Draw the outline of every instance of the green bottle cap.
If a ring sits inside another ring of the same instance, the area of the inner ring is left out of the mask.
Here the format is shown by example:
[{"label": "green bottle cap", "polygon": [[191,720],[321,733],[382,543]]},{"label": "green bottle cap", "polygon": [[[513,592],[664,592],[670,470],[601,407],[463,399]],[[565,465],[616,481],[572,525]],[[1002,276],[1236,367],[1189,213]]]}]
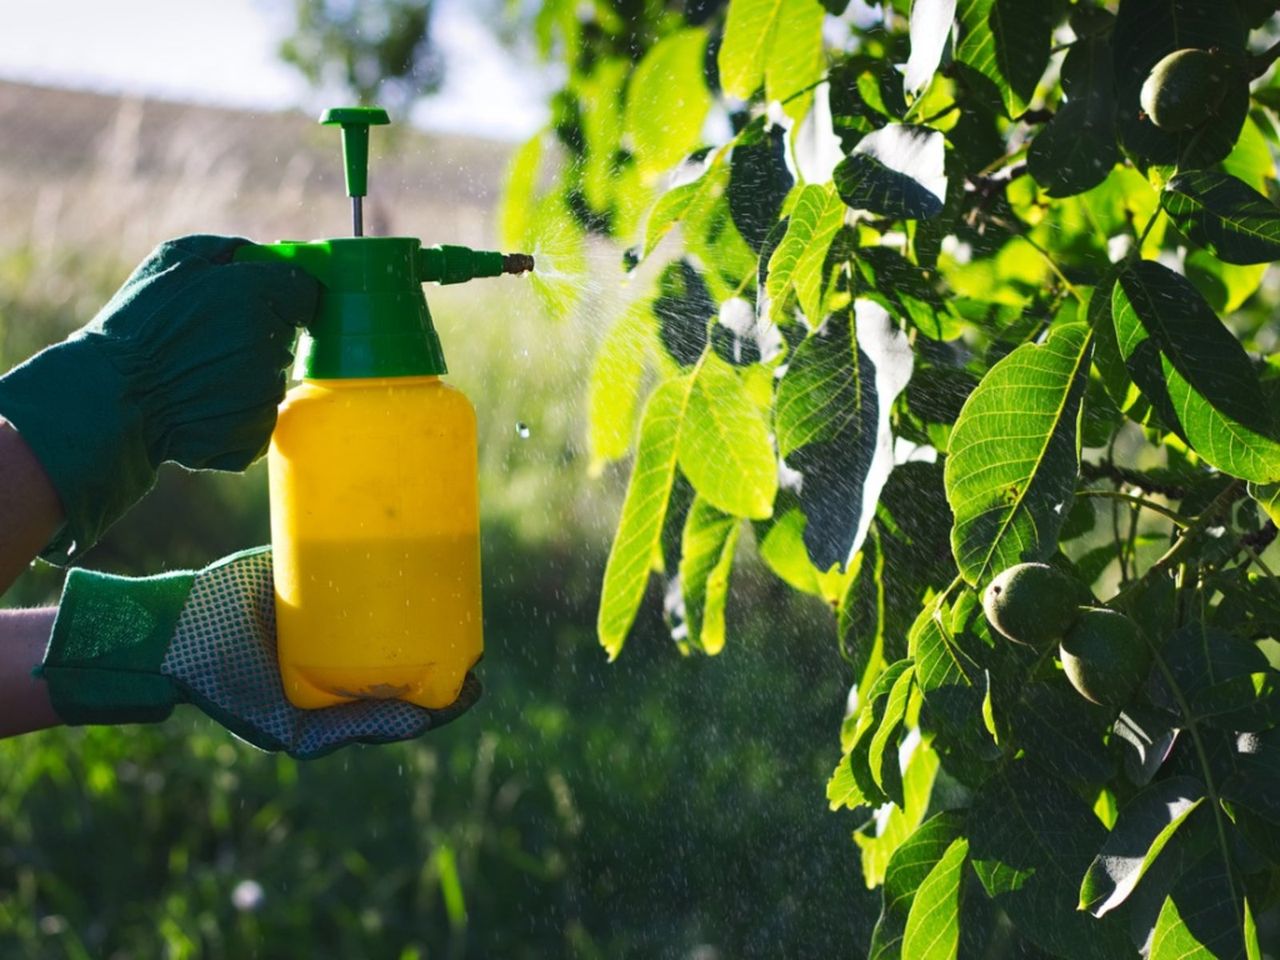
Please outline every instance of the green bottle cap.
[{"label": "green bottle cap", "polygon": [[328,109],[321,115],[320,124],[341,125],[347,195],[351,197],[364,197],[367,193],[367,180],[369,129],[370,125],[386,125],[390,123],[389,116],[384,109],[376,107],[345,107]]},{"label": "green bottle cap", "polygon": [[316,315],[299,343],[294,374],[296,379],[332,379],[440,375],[447,371],[443,352],[420,284],[418,265],[421,244],[416,238],[376,237],[335,239],[253,245],[237,249],[236,260],[288,262],[315,276],[324,285]]}]

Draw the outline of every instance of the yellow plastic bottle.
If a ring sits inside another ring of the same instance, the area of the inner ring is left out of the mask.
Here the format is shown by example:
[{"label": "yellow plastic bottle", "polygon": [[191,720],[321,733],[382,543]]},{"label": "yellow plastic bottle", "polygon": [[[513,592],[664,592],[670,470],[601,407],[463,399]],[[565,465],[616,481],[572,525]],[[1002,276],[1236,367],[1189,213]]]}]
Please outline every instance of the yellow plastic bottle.
[{"label": "yellow plastic bottle", "polygon": [[316,708],[360,698],[401,698],[425,707],[440,708],[452,703],[483,649],[480,575],[475,414],[465,395],[432,376],[308,380],[290,391],[281,409],[269,453],[272,531],[279,655],[286,695],[297,707]]},{"label": "yellow plastic bottle", "polygon": [[279,663],[287,698],[299,708],[318,708],[364,698],[399,698],[431,709],[450,706],[483,650],[478,509],[476,419],[468,398],[439,379],[446,366],[421,287],[424,281],[450,283],[531,269],[531,258],[450,246],[421,248],[417,239],[379,237],[254,245],[237,252],[237,259],[287,261],[315,275],[323,286],[317,316],[300,341],[296,373],[301,381],[282,403],[268,456]]}]

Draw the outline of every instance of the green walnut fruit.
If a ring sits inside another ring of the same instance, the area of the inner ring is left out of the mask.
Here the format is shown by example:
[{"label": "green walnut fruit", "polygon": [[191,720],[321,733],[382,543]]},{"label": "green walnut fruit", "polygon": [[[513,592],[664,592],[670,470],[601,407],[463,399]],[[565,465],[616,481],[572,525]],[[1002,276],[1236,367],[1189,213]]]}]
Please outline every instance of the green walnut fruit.
[{"label": "green walnut fruit", "polygon": [[1210,118],[1222,100],[1230,84],[1237,81],[1228,59],[1219,53],[1188,47],[1168,54],[1152,68],[1141,89],[1140,102],[1143,110],[1157,127],[1171,133],[1184,132],[1200,126]]},{"label": "green walnut fruit", "polygon": [[998,632],[1010,640],[1040,648],[1060,640],[1075,621],[1082,601],[1092,603],[1092,597],[1080,583],[1057,569],[1045,563],[1022,563],[1006,569],[993,579],[984,593],[983,608],[987,619]]},{"label": "green walnut fruit", "polygon": [[1135,622],[1125,614],[1107,608],[1087,607],[1081,609],[1075,623],[1067,632],[1059,648],[1060,658],[1069,681],[1082,696],[1097,704],[1107,706],[1122,706],[1129,701],[1146,678],[1150,664],[1150,652]]}]

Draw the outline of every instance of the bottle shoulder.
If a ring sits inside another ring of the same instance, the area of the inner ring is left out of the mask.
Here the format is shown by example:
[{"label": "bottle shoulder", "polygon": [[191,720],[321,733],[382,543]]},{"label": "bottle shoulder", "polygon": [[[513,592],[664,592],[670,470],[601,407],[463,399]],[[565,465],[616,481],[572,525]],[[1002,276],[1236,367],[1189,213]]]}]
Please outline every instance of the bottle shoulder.
[{"label": "bottle shoulder", "polygon": [[474,420],[475,414],[471,402],[460,389],[436,377],[418,377],[368,378],[337,380],[302,380],[289,390],[279,410],[281,421],[307,416],[320,416],[322,411],[360,410],[379,411],[425,409],[450,411],[458,416]]}]

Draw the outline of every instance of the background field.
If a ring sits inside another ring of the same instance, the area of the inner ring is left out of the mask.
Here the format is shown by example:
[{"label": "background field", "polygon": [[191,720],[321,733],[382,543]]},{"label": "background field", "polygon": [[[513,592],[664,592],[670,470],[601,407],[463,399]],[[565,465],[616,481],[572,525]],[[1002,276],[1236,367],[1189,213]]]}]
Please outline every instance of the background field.
[{"label": "background field", "polygon": [[[715,957],[852,956],[879,907],[858,878],[849,818],[821,812],[847,681],[831,640],[830,617],[750,566],[736,576],[734,611],[770,611],[730,625],[732,645],[719,659],[681,660],[650,602],[621,662],[609,667],[594,640],[595,598],[621,478],[588,478],[582,440],[583,371],[608,304],[548,317],[521,280],[428,291],[456,382],[471,396],[480,414],[486,614],[485,698],[466,718],[418,743],[347,750],[307,765],[259,753],[187,709],[162,726],[53,731],[0,743],[0,957],[106,957]],[[347,222],[334,136],[300,115],[264,116],[0,84],[0,369],[85,322],[155,242],[185,232],[237,233],[263,239],[341,234]],[[265,472],[259,464],[243,476],[166,472],[156,490],[91,553],[86,565],[132,574],[196,565],[267,539]],[[491,243],[506,146],[404,133],[375,147],[371,220],[374,231],[473,244]],[[38,565],[3,599],[8,605],[54,602],[61,573]],[[615,267],[601,255],[597,279]]]}]

